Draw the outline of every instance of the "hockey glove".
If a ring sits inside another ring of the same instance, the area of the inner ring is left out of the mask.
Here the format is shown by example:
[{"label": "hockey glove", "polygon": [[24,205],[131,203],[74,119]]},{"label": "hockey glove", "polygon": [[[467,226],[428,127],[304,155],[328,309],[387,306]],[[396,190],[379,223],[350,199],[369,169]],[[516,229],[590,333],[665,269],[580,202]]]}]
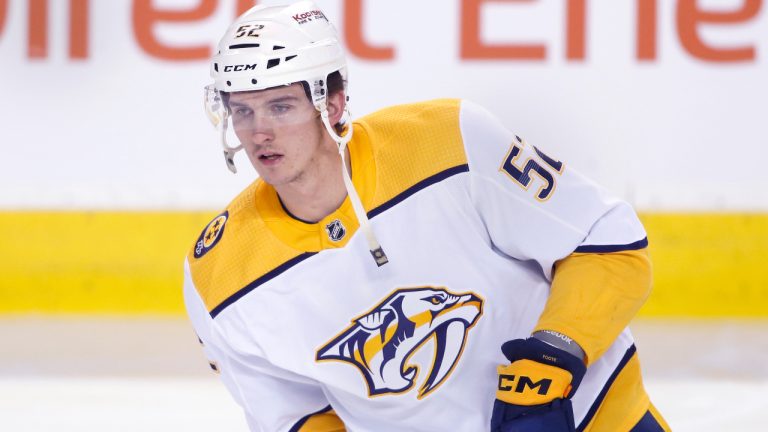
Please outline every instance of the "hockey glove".
[{"label": "hockey glove", "polygon": [[499,366],[498,386],[491,419],[491,432],[575,431],[570,397],[575,393],[586,371],[586,367],[580,358],[532,337],[525,339],[514,339],[503,344],[502,351],[511,364]]}]

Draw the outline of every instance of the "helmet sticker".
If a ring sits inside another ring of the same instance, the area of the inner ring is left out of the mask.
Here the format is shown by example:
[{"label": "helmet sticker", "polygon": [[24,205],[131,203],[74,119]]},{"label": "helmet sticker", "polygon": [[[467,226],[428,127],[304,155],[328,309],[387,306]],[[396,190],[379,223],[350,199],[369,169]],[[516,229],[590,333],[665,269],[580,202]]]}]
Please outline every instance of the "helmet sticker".
[{"label": "helmet sticker", "polygon": [[312,10],[310,11],[293,15],[292,18],[299,24],[305,24],[311,22],[315,20],[322,19],[328,22],[327,18],[322,11],[318,10]]},{"label": "helmet sticker", "polygon": [[236,30],[235,38],[248,37],[259,37],[258,31],[264,28],[264,25],[256,24],[246,24],[241,26]]}]

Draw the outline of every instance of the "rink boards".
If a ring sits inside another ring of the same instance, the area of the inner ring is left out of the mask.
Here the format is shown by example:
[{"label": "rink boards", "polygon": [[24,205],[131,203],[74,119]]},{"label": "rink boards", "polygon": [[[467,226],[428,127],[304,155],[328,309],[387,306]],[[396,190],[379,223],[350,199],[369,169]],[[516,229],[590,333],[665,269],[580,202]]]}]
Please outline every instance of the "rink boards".
[{"label": "rink boards", "polygon": [[[188,248],[215,212],[0,212],[0,229],[3,233],[0,251],[0,313],[63,313],[182,314],[181,287],[182,261]],[[764,257],[768,256],[768,214],[702,214],[641,214],[642,219],[647,229],[654,266],[654,292],[641,313],[646,316],[756,317],[768,315],[768,272],[765,268]]]}]

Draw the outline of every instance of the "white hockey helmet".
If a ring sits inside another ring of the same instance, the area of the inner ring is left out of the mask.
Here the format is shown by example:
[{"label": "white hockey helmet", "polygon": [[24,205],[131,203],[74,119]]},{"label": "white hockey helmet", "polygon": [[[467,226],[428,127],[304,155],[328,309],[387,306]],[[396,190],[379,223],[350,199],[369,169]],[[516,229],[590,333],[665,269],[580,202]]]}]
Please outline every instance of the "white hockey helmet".
[{"label": "white hockey helmet", "polygon": [[309,89],[313,105],[320,112],[329,134],[343,147],[351,137],[351,122],[347,107],[341,122],[347,125],[347,132],[341,137],[329,123],[326,108],[326,98],[328,94],[327,79],[329,74],[339,71],[346,88],[346,58],[339,42],[336,30],[323,13],[312,1],[301,1],[287,6],[255,6],[236,19],[219,42],[218,53],[212,58],[210,73],[215,82],[205,88],[205,105],[207,114],[214,125],[220,129],[225,158],[228,168],[235,173],[234,155],[242,146],[231,147],[227,143],[227,126],[229,114],[220,92],[235,92],[261,90],[305,81]]}]

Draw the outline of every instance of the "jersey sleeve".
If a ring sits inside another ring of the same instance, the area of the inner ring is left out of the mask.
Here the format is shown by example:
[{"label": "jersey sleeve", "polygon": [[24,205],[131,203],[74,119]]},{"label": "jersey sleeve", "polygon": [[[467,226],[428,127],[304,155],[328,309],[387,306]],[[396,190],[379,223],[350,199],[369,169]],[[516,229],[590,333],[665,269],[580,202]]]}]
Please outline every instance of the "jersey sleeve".
[{"label": "jersey sleeve", "polygon": [[309,379],[276,367],[257,355],[245,352],[240,348],[236,349],[228,344],[217,325],[206,309],[195,287],[191,276],[188,262],[185,262],[184,281],[184,298],[187,311],[205,354],[213,369],[220,374],[221,379],[231,395],[244,411],[249,428],[253,431],[344,431],[343,425],[333,412],[321,388]]},{"label": "jersey sleeve", "polygon": [[549,297],[534,331],[543,330],[550,330],[565,334],[575,340],[585,350],[587,366],[592,364],[606,352],[645,302],[651,292],[651,263],[647,249],[639,249],[605,253],[574,253],[557,262]]},{"label": "jersey sleeve", "polygon": [[616,251],[644,248],[647,243],[645,232],[633,209],[626,203],[609,195],[606,191],[542,149],[528,143],[505,127],[487,111],[475,104],[463,100],[460,113],[460,126],[469,165],[469,194],[495,248],[514,259],[536,262],[551,282],[554,263],[575,252]]},{"label": "jersey sleeve", "polygon": [[470,195],[495,248],[515,259],[535,261],[551,283],[550,296],[534,330],[554,330],[572,337],[585,350],[587,364],[593,363],[608,349],[618,335],[629,323],[649,295],[651,284],[651,268],[645,231],[631,206],[611,196],[604,190],[571,168],[509,131],[487,112],[476,105],[464,102],[461,113],[461,127],[470,167]]}]

